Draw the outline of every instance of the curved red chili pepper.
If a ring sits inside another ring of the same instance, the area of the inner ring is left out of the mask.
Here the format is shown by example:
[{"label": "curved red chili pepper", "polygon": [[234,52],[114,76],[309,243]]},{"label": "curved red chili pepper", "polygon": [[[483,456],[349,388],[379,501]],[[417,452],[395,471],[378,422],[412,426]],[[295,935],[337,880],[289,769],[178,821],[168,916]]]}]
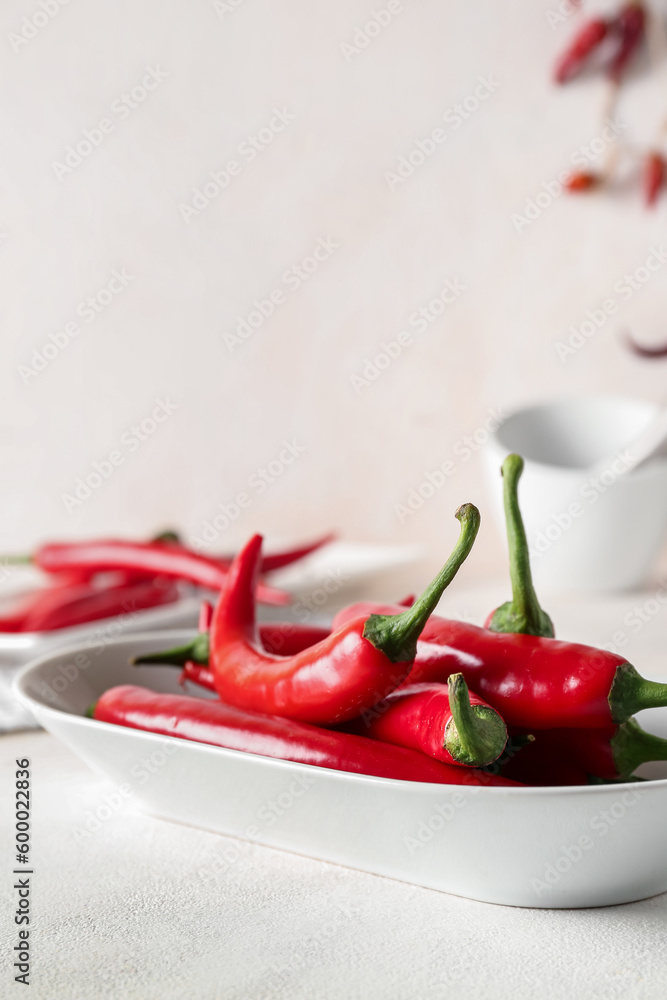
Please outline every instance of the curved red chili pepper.
[{"label": "curved red chili pepper", "polygon": [[236,559],[229,572],[229,579],[215,609],[210,634],[210,659],[217,691],[222,701],[239,707],[300,720],[327,724],[349,720],[388,694],[405,677],[414,656],[418,636],[446,586],[455,575],[471,548],[479,526],[479,513],[473,505],[465,504],[455,514],[462,525],[459,540],[449,562],[414,606],[395,615],[362,617],[350,622],[315,645],[290,657],[268,655],[258,644],[255,625],[254,590],[261,550],[261,536],[253,537]]},{"label": "curved red chili pepper", "polygon": [[260,755],[344,771],[396,779],[436,783],[499,786],[516,786],[516,782],[469,768],[451,767],[414,751],[358,736],[329,730],[279,717],[253,713],[213,701],[178,695],[161,694],[138,687],[125,685],[110,689],[102,695],[93,708],[92,717],[99,721]]},{"label": "curved red chili pepper", "polygon": [[[228,571],[216,560],[172,544],[129,542],[121,540],[98,540],[96,541],[46,544],[40,547],[33,556],[34,563],[47,573],[60,573],[66,570],[90,568],[98,572],[117,570],[137,570],[153,576],[163,576],[187,581],[214,590],[220,590],[225,584]],[[257,587],[257,598],[265,604],[288,604],[291,598],[283,591],[261,584]]]},{"label": "curved red chili pepper", "polygon": [[372,708],[362,712],[360,719],[348,724],[345,730],[397,745],[420,751],[450,765],[482,767],[491,764],[503,753],[507,740],[507,728],[498,713],[475,694],[468,691],[462,675],[450,675],[448,685],[436,683],[403,686]]},{"label": "curved red chili pepper", "polygon": [[[451,673],[461,672],[471,689],[499,712],[507,724],[525,730],[576,727],[598,728],[625,721],[644,708],[667,705],[667,685],[646,680],[623,658],[605,650],[543,637],[496,633],[465,623],[432,616],[420,636],[414,665],[405,683],[445,682]],[[390,614],[397,606],[364,602],[345,609],[334,618],[334,629],[348,620],[367,613]]]},{"label": "curved red chili pepper", "polygon": [[577,75],[586,64],[590,56],[600,45],[607,35],[609,28],[609,24],[605,19],[598,18],[585,22],[579,30],[564,52],[557,61],[554,73],[556,82],[561,84],[565,83]]}]

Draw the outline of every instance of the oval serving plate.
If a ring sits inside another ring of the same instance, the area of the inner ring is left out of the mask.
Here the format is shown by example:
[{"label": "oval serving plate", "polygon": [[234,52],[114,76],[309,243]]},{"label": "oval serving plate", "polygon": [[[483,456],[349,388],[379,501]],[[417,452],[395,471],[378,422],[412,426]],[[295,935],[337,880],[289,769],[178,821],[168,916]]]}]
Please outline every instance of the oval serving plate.
[{"label": "oval serving plate", "polygon": [[[638,900],[667,890],[667,778],[617,785],[553,788],[482,788],[409,782],[353,774],[279,760],[114,726],[86,718],[83,713],[104,690],[117,684],[136,683],[157,691],[178,693],[178,669],[167,667],[131,667],[130,656],[179,644],[191,638],[191,631],[178,630],[131,636],[108,642],[94,658],[85,646],[57,650],[24,667],[16,681],[16,692],[42,725],[100,773],[120,785],[129,785],[138,804],[155,816],[434,889],[492,903],[545,908],[605,906]],[[667,710],[653,710],[654,726],[667,727]]]}]

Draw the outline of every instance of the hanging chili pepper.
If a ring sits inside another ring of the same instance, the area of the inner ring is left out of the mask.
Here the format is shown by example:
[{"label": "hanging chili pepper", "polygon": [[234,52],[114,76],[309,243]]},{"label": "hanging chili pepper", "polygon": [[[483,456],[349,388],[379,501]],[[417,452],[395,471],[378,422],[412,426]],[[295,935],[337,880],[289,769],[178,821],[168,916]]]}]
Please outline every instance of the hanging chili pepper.
[{"label": "hanging chili pepper", "polygon": [[580,193],[589,191],[601,185],[602,181],[602,177],[598,174],[584,171],[579,171],[569,175],[564,182],[564,186],[566,190],[572,193]]},{"label": "hanging chili pepper", "polygon": [[[496,633],[467,623],[431,616],[419,638],[414,665],[405,683],[445,682],[451,673],[461,672],[470,688],[501,714],[507,724],[526,731],[570,727],[598,728],[625,721],[642,709],[667,705],[667,685],[643,679],[632,665],[616,654],[589,646],[542,637]],[[345,608],[334,617],[333,628],[340,628],[360,614],[391,614],[397,606],[364,602]]]},{"label": "hanging chili pepper", "polygon": [[518,454],[509,454],[504,461],[502,467],[504,506],[509,550],[512,599],[493,611],[484,625],[492,631],[554,637],[553,622],[540,605],[533,585],[528,544],[518,500],[518,484],[524,468],[524,461]]},{"label": "hanging chili pepper", "polygon": [[241,710],[219,702],[178,695],[161,694],[139,687],[124,685],[106,691],[88,713],[96,720],[240,751],[343,771],[396,779],[437,783],[500,786],[516,786],[516,782],[469,768],[451,767],[415,751],[350,734],[329,730],[279,717]]},{"label": "hanging chili pepper", "polygon": [[564,84],[577,75],[584,68],[593,52],[598,48],[607,36],[609,29],[609,22],[601,18],[596,18],[585,23],[579,30],[565,51],[558,59],[555,68],[554,74],[556,82]]},{"label": "hanging chili pepper", "polygon": [[451,557],[441,572],[412,607],[396,615],[363,617],[349,623],[314,646],[291,657],[277,657],[263,652],[256,639],[254,590],[261,549],[261,536],[254,536],[238,556],[230,569],[228,582],[215,608],[210,635],[210,656],[216,689],[222,701],[239,707],[300,720],[327,724],[348,720],[386,695],[405,677],[414,658],[417,638],[445,589],[470,551],[479,527],[479,512],[472,504],[464,504],[455,514],[461,525],[459,540]]},{"label": "hanging chili pepper", "polygon": [[665,160],[661,154],[655,151],[651,151],[647,156],[644,164],[643,183],[643,187],[645,203],[647,207],[652,207],[656,202],[665,181],[666,165]]},{"label": "hanging chili pepper", "polygon": [[393,744],[420,751],[450,765],[481,767],[492,763],[503,753],[507,740],[507,729],[499,714],[468,689],[461,674],[450,675],[447,684],[419,684],[404,686],[370,709],[364,710],[359,719],[345,725],[345,730]]},{"label": "hanging chili pepper", "polygon": [[[90,569],[97,573],[115,570],[140,571],[151,576],[162,576],[183,580],[214,590],[221,590],[227,578],[227,570],[215,560],[179,546],[170,544],[130,542],[119,540],[97,540],[99,541],[46,544],[37,549],[32,558],[32,562],[47,573],[60,573],[74,569]],[[289,594],[259,583],[257,590],[257,599],[268,604],[285,604],[290,602]]]},{"label": "hanging chili pepper", "polygon": [[608,76],[618,84],[627,69],[632,59],[644,38],[646,22],[646,11],[643,3],[638,0],[634,0],[624,6],[613,22],[613,30],[620,38],[617,50],[608,68]]}]

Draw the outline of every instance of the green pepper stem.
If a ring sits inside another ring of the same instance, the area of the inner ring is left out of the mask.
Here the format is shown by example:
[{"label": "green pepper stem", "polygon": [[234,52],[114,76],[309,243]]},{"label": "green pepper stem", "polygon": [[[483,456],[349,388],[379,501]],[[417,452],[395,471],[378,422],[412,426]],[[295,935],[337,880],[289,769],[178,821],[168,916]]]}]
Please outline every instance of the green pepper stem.
[{"label": "green pepper stem", "polygon": [[623,723],[638,712],[647,708],[667,706],[667,684],[650,681],[642,677],[630,663],[624,663],[617,667],[608,698],[611,711],[612,722]]},{"label": "green pepper stem", "polygon": [[489,765],[502,754],[507,742],[507,730],[504,722],[498,713],[489,706],[471,705],[468,689],[462,673],[450,675],[448,682],[449,701],[452,717],[446,726],[444,746],[455,760],[463,765],[481,767]]},{"label": "green pepper stem", "polygon": [[638,767],[646,762],[667,760],[667,740],[647,732],[640,727],[636,720],[631,718],[619,726],[617,731],[610,741],[614,763],[619,776],[628,776]]},{"label": "green pepper stem", "polygon": [[88,707],[84,713],[86,717],[90,718],[94,718],[94,714],[97,702],[94,702]]},{"label": "green pepper stem", "polygon": [[429,617],[437,605],[445,589],[453,579],[470,552],[479,529],[480,519],[479,510],[473,505],[469,503],[460,506],[455,515],[461,526],[459,538],[450,558],[437,576],[410,608],[398,615],[370,615],[366,622],[363,635],[393,662],[412,661],[416,655],[417,641]]},{"label": "green pepper stem", "polygon": [[17,555],[7,555],[0,557],[0,563],[7,565],[32,565],[34,560],[32,555],[21,554]]},{"label": "green pepper stem", "polygon": [[165,651],[137,656],[130,661],[132,665],[169,665],[184,666],[188,661],[208,666],[209,658],[209,632],[203,632],[197,634],[190,642],[182,646]]},{"label": "green pepper stem", "polygon": [[524,461],[518,454],[509,454],[502,465],[504,507],[508,540],[512,600],[499,607],[493,614],[487,626],[493,631],[507,633],[518,633],[554,637],[554,629],[550,618],[540,606],[533,584],[528,543],[518,500],[518,484],[524,468]]}]

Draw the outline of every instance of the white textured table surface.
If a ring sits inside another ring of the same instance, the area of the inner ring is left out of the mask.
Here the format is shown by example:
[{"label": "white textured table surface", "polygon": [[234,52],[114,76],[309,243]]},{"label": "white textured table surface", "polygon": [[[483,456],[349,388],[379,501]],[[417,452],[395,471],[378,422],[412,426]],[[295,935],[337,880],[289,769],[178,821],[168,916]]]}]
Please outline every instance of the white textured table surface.
[{"label": "white textured table surface", "polygon": [[[1,883],[10,914],[16,906],[11,882],[14,757],[31,757],[33,790],[32,997],[41,1000],[312,1000],[471,998],[633,1000],[663,1000],[667,992],[667,894],[639,903],[597,910],[557,911],[514,909],[473,902],[143,816],[129,799],[118,805],[113,786],[98,778],[68,750],[44,732],[25,732],[2,737],[1,844],[6,873]],[[664,671],[665,610],[649,618],[636,633],[623,617],[649,596],[604,603],[604,610],[587,607],[585,629],[591,641],[603,641],[607,633],[624,627],[629,634],[627,656],[653,677]],[[1,998],[21,995],[7,957],[16,941],[10,920],[3,927]],[[580,638],[582,608],[554,607],[561,635]],[[475,616],[486,594],[460,608]],[[89,822],[101,806],[102,823]]]}]

